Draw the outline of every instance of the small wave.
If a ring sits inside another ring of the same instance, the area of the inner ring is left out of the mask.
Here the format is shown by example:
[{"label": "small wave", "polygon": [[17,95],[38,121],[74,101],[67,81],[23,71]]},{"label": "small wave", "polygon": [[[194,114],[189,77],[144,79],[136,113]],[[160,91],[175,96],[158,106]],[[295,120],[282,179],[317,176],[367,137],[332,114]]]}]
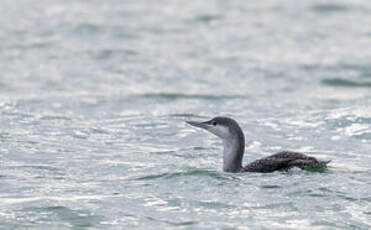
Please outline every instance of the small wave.
[{"label": "small wave", "polygon": [[64,206],[51,206],[47,207],[28,207],[20,211],[25,214],[23,216],[31,221],[35,224],[46,224],[62,222],[68,222],[71,226],[79,228],[83,228],[97,226],[101,221],[105,219],[102,215],[96,215],[87,210],[75,210],[68,208]]},{"label": "small wave", "polygon": [[80,34],[89,34],[98,33],[102,31],[103,29],[104,28],[99,25],[88,23],[80,23],[82,24],[78,24],[73,28],[73,32]]},{"label": "small wave", "polygon": [[148,216],[145,218],[151,221],[155,221],[165,223],[172,226],[185,226],[194,225],[200,223],[197,221],[180,221],[178,222],[166,220],[157,219],[153,217]]},{"label": "small wave", "polygon": [[167,221],[168,224],[175,226],[185,226],[194,225],[200,223],[197,221],[187,221],[173,222]]},{"label": "small wave", "polygon": [[184,117],[189,118],[190,117],[194,117],[194,115],[193,114],[183,113],[177,113],[175,114],[171,114],[168,116],[173,117]]},{"label": "small wave", "polygon": [[221,20],[223,17],[220,15],[203,14],[203,15],[196,16],[194,20],[197,22],[206,23],[212,23],[210,22]]},{"label": "small wave", "polygon": [[40,177],[51,176],[55,178],[56,179],[62,179],[65,177],[66,173],[64,169],[63,169],[48,165],[14,165],[10,166],[5,166],[5,169],[20,171],[20,174],[16,173],[16,175],[13,171],[12,176],[16,176],[21,175],[26,172],[32,174],[29,174],[29,178],[31,175],[36,178]]},{"label": "small wave", "polygon": [[152,154],[163,155],[174,155],[175,151],[168,150],[166,151],[153,151],[149,152]]},{"label": "small wave", "polygon": [[193,99],[212,100],[233,99],[242,98],[246,98],[242,95],[222,95],[202,94],[191,94],[173,93],[147,93],[149,94],[144,94],[136,95],[136,97],[150,98],[165,99],[171,100],[186,99]]},{"label": "small wave", "polygon": [[371,132],[366,132],[356,135],[352,135],[356,138],[362,140],[371,140]]},{"label": "small wave", "polygon": [[128,49],[116,49],[118,50],[110,49],[104,49],[96,52],[92,52],[91,55],[97,59],[108,59],[114,57],[122,57],[137,56],[138,54],[136,51]]},{"label": "small wave", "polygon": [[348,201],[356,201],[360,199],[352,197],[350,195],[340,191],[337,191],[327,187],[320,187],[316,189],[309,189],[305,191],[296,192],[289,194],[292,195],[297,195],[304,196],[317,197],[330,198],[335,196],[338,198]]},{"label": "small wave", "polygon": [[282,188],[282,186],[276,185],[263,185],[260,187],[267,189],[275,189]]},{"label": "small wave", "polygon": [[359,82],[347,80],[339,78],[333,78],[331,79],[324,79],[322,82],[322,84],[330,86],[341,87],[371,87],[371,82]]},{"label": "small wave", "polygon": [[14,168],[31,169],[41,170],[52,171],[60,171],[60,169],[59,168],[47,165],[17,165],[15,166],[6,166],[9,168]]},{"label": "small wave", "polygon": [[218,209],[223,208],[221,209],[235,208],[238,206],[234,205],[233,205],[216,201],[200,201],[196,203],[199,205],[197,206],[201,206],[209,209]]},{"label": "small wave", "polygon": [[65,116],[51,115],[47,115],[43,116],[39,119],[42,120],[62,120],[69,121],[73,119],[70,118]]},{"label": "small wave", "polygon": [[253,207],[250,208],[257,209],[262,209],[273,210],[278,208],[283,209],[281,208],[288,210],[293,210],[297,211],[298,210],[293,202],[280,202],[276,203],[273,203],[265,205]]},{"label": "small wave", "polygon": [[220,179],[225,180],[231,179],[228,177],[224,176],[220,173],[215,171],[209,171],[205,170],[195,169],[196,170],[192,170],[181,172],[170,172],[158,174],[149,175],[135,178],[135,180],[153,180],[162,178],[165,179],[171,179],[180,177],[199,176],[209,177],[214,178],[220,180]]},{"label": "small wave", "polygon": [[312,8],[315,12],[322,13],[337,12],[341,12],[345,11],[349,9],[350,8],[344,5],[332,3],[326,3],[324,4],[318,4],[312,7]]}]

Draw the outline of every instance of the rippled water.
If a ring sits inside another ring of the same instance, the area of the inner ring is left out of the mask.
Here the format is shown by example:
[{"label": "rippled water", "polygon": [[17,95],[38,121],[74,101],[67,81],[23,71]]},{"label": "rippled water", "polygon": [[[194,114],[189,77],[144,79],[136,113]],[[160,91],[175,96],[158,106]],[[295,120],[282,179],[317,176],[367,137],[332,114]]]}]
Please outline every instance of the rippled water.
[{"label": "rippled water", "polygon": [[[121,1],[113,0],[19,1],[1,0],[0,8],[0,229],[371,229],[371,2],[366,0],[346,1],[241,1],[169,1]],[[329,170],[323,173],[294,170],[288,173],[254,174],[231,174],[222,172],[222,142],[210,134],[186,125],[185,120],[205,120],[217,115],[228,115],[239,121],[245,133],[247,145],[245,163],[281,150],[303,151],[321,159],[332,159]]]}]

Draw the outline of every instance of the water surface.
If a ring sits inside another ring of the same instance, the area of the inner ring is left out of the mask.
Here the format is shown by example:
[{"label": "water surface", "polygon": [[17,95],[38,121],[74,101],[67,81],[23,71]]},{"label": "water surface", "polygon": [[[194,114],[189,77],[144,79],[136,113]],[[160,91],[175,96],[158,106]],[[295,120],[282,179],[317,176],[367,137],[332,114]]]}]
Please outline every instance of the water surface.
[{"label": "water surface", "polygon": [[[0,7],[0,229],[371,229],[371,27],[371,2],[363,0],[353,1],[224,1],[220,0],[194,1],[115,1],[75,1],[17,1],[3,0]],[[281,150],[303,151],[324,160],[332,160],[329,170],[323,173],[294,170],[288,173],[254,174],[231,174],[222,172],[222,142],[210,134],[186,125],[185,120],[205,120],[218,115],[231,116],[240,122],[246,137],[245,163]]]}]

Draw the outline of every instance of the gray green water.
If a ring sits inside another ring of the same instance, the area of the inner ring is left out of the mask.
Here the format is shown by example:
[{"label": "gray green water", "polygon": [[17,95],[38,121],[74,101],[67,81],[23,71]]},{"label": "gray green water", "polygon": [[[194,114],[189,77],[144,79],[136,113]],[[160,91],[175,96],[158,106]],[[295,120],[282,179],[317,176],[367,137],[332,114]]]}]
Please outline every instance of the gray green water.
[{"label": "gray green water", "polygon": [[[235,0],[171,1],[66,0],[61,1],[1,0],[0,8],[0,229],[371,229],[371,2],[366,0],[346,1]],[[217,115],[228,115],[239,121],[246,137],[245,163],[281,150],[293,150],[305,152],[322,159],[332,159],[329,170],[323,173],[294,170],[288,173],[254,174],[230,174],[222,172],[222,142],[210,134],[186,125],[185,120],[205,120]]]}]

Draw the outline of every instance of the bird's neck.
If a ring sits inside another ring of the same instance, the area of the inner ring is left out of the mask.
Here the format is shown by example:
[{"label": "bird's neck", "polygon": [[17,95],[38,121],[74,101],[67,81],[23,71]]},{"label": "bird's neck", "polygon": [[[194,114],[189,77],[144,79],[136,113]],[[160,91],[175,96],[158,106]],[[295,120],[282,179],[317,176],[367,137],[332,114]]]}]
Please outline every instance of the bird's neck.
[{"label": "bird's neck", "polygon": [[223,171],[228,172],[240,172],[242,169],[242,161],[244,152],[245,144],[244,136],[241,130],[240,132],[235,135],[233,135],[233,137],[223,140],[224,149],[223,154]]}]

